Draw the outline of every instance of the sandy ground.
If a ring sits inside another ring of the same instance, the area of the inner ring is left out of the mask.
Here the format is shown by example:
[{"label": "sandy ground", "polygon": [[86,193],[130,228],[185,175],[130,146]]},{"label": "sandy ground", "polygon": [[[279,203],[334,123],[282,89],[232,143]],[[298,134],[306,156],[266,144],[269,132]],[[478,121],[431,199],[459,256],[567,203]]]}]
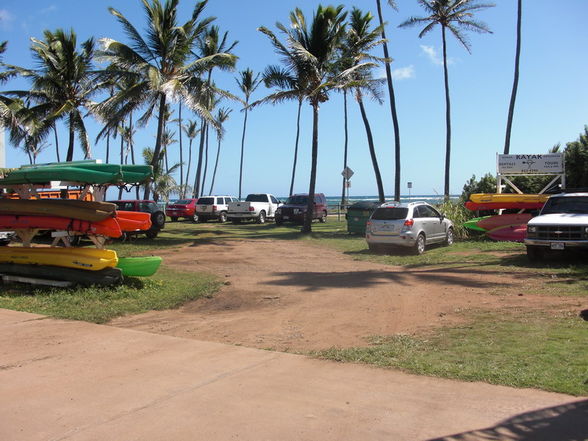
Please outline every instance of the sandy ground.
[{"label": "sandy ground", "polygon": [[476,271],[476,267],[466,266],[448,269],[429,268],[410,269],[359,261],[340,252],[297,241],[288,242],[254,241],[215,242],[162,251],[165,265],[183,270],[212,272],[226,281],[220,292],[210,298],[193,301],[176,310],[158,311],[113,320],[110,325],[174,336],[243,345],[250,347],[295,351],[364,345],[369,336],[419,332],[465,320],[463,311],[475,309],[515,308],[561,310],[580,310],[578,300],[527,294],[529,290],[546,281],[525,273],[501,274]]}]

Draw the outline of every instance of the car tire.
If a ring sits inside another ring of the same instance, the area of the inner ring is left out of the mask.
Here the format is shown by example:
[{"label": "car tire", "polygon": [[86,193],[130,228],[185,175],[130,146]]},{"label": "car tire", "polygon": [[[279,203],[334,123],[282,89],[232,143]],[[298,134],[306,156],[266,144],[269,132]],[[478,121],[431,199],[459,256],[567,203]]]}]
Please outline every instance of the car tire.
[{"label": "car tire", "polygon": [[319,222],[321,223],[325,223],[327,219],[327,212],[325,211],[324,210],[321,217],[319,217]]},{"label": "car tire", "polygon": [[423,254],[426,248],[426,239],[424,234],[420,233],[417,237],[417,238],[414,245],[413,252],[415,255],[419,255]]},{"label": "car tire", "polygon": [[158,236],[159,230],[150,230],[146,232],[146,237],[149,239],[154,239]]},{"label": "car tire", "polygon": [[192,221],[195,223],[197,223],[201,220],[200,219],[198,214],[194,214],[192,217]]},{"label": "car tire", "polygon": [[281,217],[276,216],[275,219],[276,226],[277,225],[282,225],[283,223],[283,218]]},{"label": "car tire", "polygon": [[256,221],[259,224],[264,224],[266,220],[266,215],[265,211],[262,210],[259,214]]},{"label": "car tire", "polygon": [[527,245],[526,250],[527,257],[530,262],[537,262],[542,260],[544,256],[544,250],[540,247],[531,245]]},{"label": "car tire", "polygon": [[177,222],[178,218],[179,217],[170,217],[172,222]]},{"label": "car tire", "polygon": [[164,213],[159,211],[160,212],[157,212],[153,213],[151,218],[153,226],[157,227],[157,229],[162,229],[165,224],[165,217]]},{"label": "car tire", "polygon": [[219,223],[225,223],[227,220],[227,213],[223,211],[219,215],[219,220],[218,218]]},{"label": "car tire", "polygon": [[449,228],[446,235],[445,242],[444,241],[445,246],[451,246],[454,242],[454,233],[453,228]]}]

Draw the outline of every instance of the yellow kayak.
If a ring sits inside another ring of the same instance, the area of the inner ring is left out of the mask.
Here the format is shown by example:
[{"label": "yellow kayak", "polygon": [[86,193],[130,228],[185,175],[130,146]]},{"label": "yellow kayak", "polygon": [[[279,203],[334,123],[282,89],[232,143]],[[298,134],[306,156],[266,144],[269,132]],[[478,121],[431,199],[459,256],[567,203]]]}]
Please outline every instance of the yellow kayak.
[{"label": "yellow kayak", "polygon": [[46,265],[95,271],[110,267],[116,267],[118,260],[116,252],[112,250],[104,250],[88,248],[74,248],[70,247],[62,248],[36,247],[0,247],[0,263],[10,263],[40,265]]},{"label": "yellow kayak", "polygon": [[546,202],[550,195],[544,194],[528,194],[506,193],[479,193],[479,194],[470,194],[470,200],[475,203],[479,204],[494,203],[542,203]]}]

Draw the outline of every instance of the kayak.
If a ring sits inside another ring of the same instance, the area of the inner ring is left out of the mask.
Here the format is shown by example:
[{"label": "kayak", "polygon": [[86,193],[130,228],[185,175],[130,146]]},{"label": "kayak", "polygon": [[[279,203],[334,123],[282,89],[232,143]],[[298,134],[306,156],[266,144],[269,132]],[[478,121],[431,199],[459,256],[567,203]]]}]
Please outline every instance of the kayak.
[{"label": "kayak", "polygon": [[479,222],[482,220],[488,218],[486,217],[478,217],[469,220],[463,223],[464,227],[472,230],[485,232],[487,230],[486,229],[479,226]]},{"label": "kayak", "polygon": [[73,231],[85,234],[99,235],[116,238],[120,237],[122,233],[119,223],[115,218],[107,218],[98,222],[81,221],[83,220],[54,216],[40,216],[18,215],[0,215],[0,230],[12,231],[22,229],[56,230],[63,231]]},{"label": "kayak", "polygon": [[492,230],[500,227],[512,225],[522,225],[526,224],[533,216],[529,213],[524,213],[520,214],[506,214],[491,216],[482,219],[478,222],[478,226],[487,230]]},{"label": "kayak", "polygon": [[118,268],[109,267],[96,271],[87,271],[87,270],[53,266],[9,263],[0,263],[0,274],[42,279],[51,280],[62,280],[72,282],[75,284],[86,286],[93,285],[110,286],[120,284],[123,280],[122,271]]},{"label": "kayak", "polygon": [[31,184],[46,184],[52,181],[66,181],[84,184],[107,184],[142,183],[149,180],[152,175],[152,167],[148,165],[126,165],[97,163],[93,161],[77,161],[73,162],[50,163],[41,165],[25,166],[11,172],[4,178],[0,180],[0,186],[6,187],[14,185]]},{"label": "kayak", "polygon": [[469,200],[475,203],[481,204],[492,203],[542,203],[546,202],[550,195],[546,194],[529,194],[507,193],[481,193],[477,194],[471,194]]},{"label": "kayak", "polygon": [[494,240],[499,241],[520,242],[524,242],[527,232],[527,225],[525,224],[523,225],[512,225],[499,227],[487,232],[487,236]]},{"label": "kayak", "polygon": [[116,252],[112,250],[106,250],[86,248],[76,248],[68,247],[64,248],[50,247],[8,247],[0,247],[0,263],[35,264],[80,269],[92,271],[97,271],[109,267],[116,267],[118,260]]},{"label": "kayak", "polygon": [[135,231],[145,231],[150,229],[152,225],[151,218],[151,214],[143,212],[124,211],[120,211],[116,210],[116,219],[120,225],[120,229],[124,232]]},{"label": "kayak", "polygon": [[545,202],[496,202],[478,203],[471,201],[465,202],[465,207],[471,211],[484,210],[512,209],[519,209],[517,210],[525,209],[534,210],[542,208]]},{"label": "kayak", "polygon": [[97,222],[115,216],[116,205],[111,203],[79,200],[65,199],[0,199],[0,214],[24,215],[37,216],[55,216],[76,219],[93,222]]},{"label": "kayak", "polygon": [[149,277],[156,273],[161,263],[162,258],[158,256],[142,256],[138,257],[123,257],[119,258],[118,263],[116,267],[122,270],[122,274],[125,276],[136,277]]}]

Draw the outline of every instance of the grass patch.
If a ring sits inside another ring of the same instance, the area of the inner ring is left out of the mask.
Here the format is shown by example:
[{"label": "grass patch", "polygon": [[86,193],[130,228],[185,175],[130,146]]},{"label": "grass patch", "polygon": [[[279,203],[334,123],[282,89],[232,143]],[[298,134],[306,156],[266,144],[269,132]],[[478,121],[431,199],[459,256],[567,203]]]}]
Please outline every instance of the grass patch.
[{"label": "grass patch", "polygon": [[575,395],[588,395],[588,354],[585,345],[588,340],[588,325],[578,316],[549,317],[545,314],[530,313],[520,316],[504,317],[504,313],[482,313],[473,318],[470,324],[440,330],[436,333],[425,337],[399,336],[372,338],[370,346],[347,349],[331,349],[311,353],[316,357],[343,362],[352,362],[399,369],[416,374],[470,381],[481,381],[494,384],[524,388],[534,388]]},{"label": "grass patch", "polygon": [[180,273],[161,268],[155,276],[143,279],[127,277],[123,285],[115,287],[98,287],[61,289],[32,287],[27,285],[10,285],[0,293],[0,308],[36,313],[64,319],[82,320],[97,323],[103,323],[121,315],[142,313],[151,310],[161,310],[179,307],[187,301],[212,295],[220,286],[220,282],[213,276],[193,273]]}]

